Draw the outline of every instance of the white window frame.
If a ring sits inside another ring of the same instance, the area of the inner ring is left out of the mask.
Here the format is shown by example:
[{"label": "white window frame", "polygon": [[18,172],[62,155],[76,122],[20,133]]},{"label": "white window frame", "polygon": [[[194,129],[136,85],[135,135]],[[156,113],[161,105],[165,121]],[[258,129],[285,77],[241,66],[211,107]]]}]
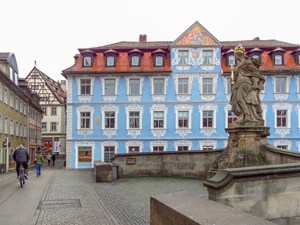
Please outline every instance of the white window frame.
[{"label": "white window frame", "polygon": [[9,124],[9,118],[8,117],[4,117],[4,134],[8,134]]},{"label": "white window frame", "polygon": [[[178,101],[189,101],[190,99],[191,94],[192,90],[192,75],[190,74],[173,74],[174,79],[174,83],[176,91],[176,97]],[[178,79],[181,78],[187,78],[188,80],[188,93],[184,94],[183,93],[179,93],[179,91],[178,84],[179,86]]]},{"label": "white window frame", "polygon": [[[88,105],[83,105],[77,108],[77,134],[85,135],[89,135],[93,134],[94,116],[94,108]],[[81,112],[90,112],[90,128],[81,128]]]},{"label": "white window frame", "polygon": [[[78,77],[76,78],[77,82],[77,91],[78,91],[77,93],[79,101],[83,102],[87,101],[91,101],[94,91],[93,92],[94,86],[94,82],[95,78],[93,77]],[[91,83],[90,81],[90,94],[81,94],[81,81],[84,80],[88,80],[86,79],[90,79]]]},{"label": "white window frame", "polygon": [[105,158],[105,147],[110,146],[114,147],[115,149],[115,154],[119,153],[118,152],[118,149],[119,145],[117,141],[103,141],[101,144],[101,157],[103,162]]},{"label": "white window frame", "polygon": [[[51,116],[57,116],[57,107],[51,107]],[[54,112],[55,112],[55,113],[54,114]]]},{"label": "white window frame", "polygon": [[[42,121],[41,126],[42,131],[47,131],[47,122],[43,122]],[[42,126],[45,125],[45,127]]]},{"label": "white window frame", "polygon": [[15,96],[15,108],[18,112],[19,110],[19,105],[20,107],[19,102],[19,97],[17,96]]},{"label": "white window frame", "polygon": [[[212,65],[215,65],[215,49],[208,48],[205,48],[201,49],[201,64],[205,66],[208,65],[208,66]],[[212,53],[212,62],[208,64],[204,64],[204,58],[203,54],[204,56],[204,51],[211,51]]]},{"label": "white window frame", "polygon": [[[111,137],[117,134],[118,126],[118,119],[119,107],[115,105],[105,105],[101,107],[102,123],[102,127],[103,135],[104,135],[110,138]],[[105,128],[105,112],[115,112],[115,127],[113,128]]]},{"label": "white window frame", "polygon": [[[78,166],[79,164],[82,165],[86,164],[87,165],[91,164],[91,168],[95,167],[94,166],[94,159],[95,143],[93,142],[88,142],[82,141],[84,142],[75,142],[75,168],[79,168]],[[78,153],[79,149],[78,148],[80,147],[91,147],[92,151],[91,156],[92,154],[92,158],[91,163],[81,163],[83,162],[79,163],[78,160]]]},{"label": "white window frame", "polygon": [[[127,134],[130,136],[135,137],[139,135],[141,135],[141,133],[143,126],[142,121],[143,123],[143,106],[135,104],[134,104],[126,107],[126,126]],[[129,125],[130,124],[130,120],[129,116],[130,112],[139,112],[139,128],[130,128]]]},{"label": "white window frame", "polygon": [[150,151],[153,152],[154,152],[153,149],[155,147],[162,147],[164,148],[163,151],[167,151],[167,141],[150,141],[149,146],[150,144]]},{"label": "white window frame", "polygon": [[[289,89],[290,85],[290,80],[291,76],[290,75],[286,75],[282,76],[273,75],[272,78],[273,85],[274,91],[274,96],[276,100],[276,101],[283,100],[287,100],[288,96],[289,96],[290,88]],[[278,78],[282,78],[283,76],[286,80],[285,89],[285,93],[277,93],[276,90],[276,83],[277,85],[276,80]]]},{"label": "white window frame", "polygon": [[[192,122],[191,124],[192,118],[193,106],[191,105],[182,104],[180,105],[175,105],[174,109],[175,115],[175,127],[176,131],[175,132],[183,137],[192,132]],[[181,111],[187,111],[188,113],[188,127],[186,128],[179,128],[178,123],[179,115],[177,114]]]},{"label": "white window frame", "polygon": [[0,101],[3,101],[3,86],[1,82],[0,83]]},{"label": "white window frame", "polygon": [[[275,66],[279,66],[283,65],[283,58],[284,58],[283,54],[274,54],[274,64]],[[277,59],[278,61],[280,59],[280,63],[277,63]],[[279,56],[280,58],[278,58]]]},{"label": "white window frame", "polygon": [[[286,134],[290,133],[291,127],[291,116],[292,104],[286,103],[277,103],[273,105],[274,124],[275,132],[275,133],[279,135],[283,138]],[[285,127],[277,127],[277,110],[287,110],[287,126]]]},{"label": "white window frame", "polygon": [[[116,61],[116,57],[111,55],[108,55],[106,58],[106,67],[115,67],[116,66],[116,62],[114,61]],[[112,61],[109,60],[112,59]]]},{"label": "white window frame", "polygon": [[[168,109],[166,105],[160,104],[155,104],[150,108],[151,124],[151,132],[154,137],[161,137],[165,135],[167,130],[167,115]],[[156,111],[160,111],[164,113],[164,124],[163,128],[154,128],[154,122],[153,124],[154,118],[154,112]]]},{"label": "white window frame", "polygon": [[[273,144],[275,147],[280,146],[287,146],[287,150],[291,150],[292,142],[288,140],[275,140]],[[281,149],[284,150],[286,149]]]},{"label": "white window frame", "polygon": [[[151,93],[153,101],[165,101],[166,98],[167,88],[168,77],[156,76],[152,77],[150,77],[151,87]],[[162,88],[164,88],[163,93],[159,94],[154,93],[155,88],[155,84],[154,83],[156,79],[163,79],[164,83],[164,87]]]},{"label": "white window frame", "polygon": [[138,152],[143,152],[143,142],[141,141],[128,141],[125,143],[126,153],[129,153],[129,148],[130,146],[139,147],[139,149],[140,151]]},{"label": "white window frame", "polygon": [[[230,65],[235,66],[236,64],[235,57],[232,53],[231,55],[228,55],[228,66],[232,66]],[[232,62],[233,60],[233,64]]]},{"label": "white window frame", "polygon": [[14,120],[12,119],[10,119],[10,135],[14,135]]},{"label": "white window frame", "polygon": [[[155,55],[154,58],[155,63],[154,64],[155,67],[163,67],[164,65],[164,59],[165,57],[161,55]],[[158,63],[158,59],[161,59],[161,63],[160,60]]]},{"label": "white window frame", "polygon": [[17,120],[15,123],[16,129],[15,127],[16,131],[16,136],[20,136],[19,131],[19,123]]},{"label": "white window frame", "polygon": [[181,140],[179,141],[175,141],[174,143],[174,147],[175,151],[178,151],[178,147],[181,146],[186,146],[188,147],[188,151],[192,150],[192,143],[191,141]]},{"label": "white window frame", "polygon": [[10,107],[14,108],[14,94],[11,90],[10,95]]},{"label": "white window frame", "polygon": [[[102,96],[105,102],[112,102],[116,101],[116,99],[118,95],[118,89],[119,77],[115,77],[111,76],[110,77],[106,76],[108,77],[101,77],[100,80],[101,78],[102,88]],[[107,80],[108,79],[115,79],[115,95],[106,95],[105,92],[105,80]]]},{"label": "white window frame", "polygon": [[[140,101],[142,96],[142,92],[144,77],[141,77],[133,76],[132,77],[128,77],[124,78],[126,79],[127,95],[129,101]],[[138,79],[139,81],[139,93],[137,94],[131,94],[130,91],[130,80],[132,80],[133,79]]]},{"label": "white window frame", "polygon": [[[199,90],[201,98],[202,99],[206,101],[210,101],[214,100],[216,95],[216,91],[217,87],[216,88],[217,83],[218,75],[217,73],[203,73],[199,74],[198,79]],[[212,79],[212,93],[203,93],[203,79],[207,79],[206,78]]]},{"label": "white window frame", "polygon": [[[212,135],[214,133],[216,133],[217,121],[217,116],[216,118],[217,110],[217,105],[213,104],[201,104],[200,106],[199,104],[200,121],[200,133],[202,133],[206,136],[208,137]],[[203,111],[208,111],[206,110],[213,111],[213,127],[203,127]]]},{"label": "white window frame", "polygon": [[93,57],[91,56],[84,56],[83,59],[83,67],[92,67],[93,61]]},{"label": "white window frame", "polygon": [[[176,57],[177,61],[176,65],[177,64],[179,66],[190,66],[191,60],[190,61],[190,56],[191,52],[190,51],[192,50],[185,48],[179,48],[181,49],[177,49]],[[187,58],[187,62],[185,63],[180,63],[179,52],[181,51],[187,51],[188,53]]]},{"label": "white window frame", "polygon": [[216,149],[217,147],[217,142],[212,140],[206,140],[204,141],[199,141],[199,149],[202,150],[204,146],[213,146],[213,149]]},{"label": "white window frame", "polygon": [[1,113],[0,116],[0,133],[3,133],[3,119]]},{"label": "white window frame", "polygon": [[[50,131],[53,132],[57,131],[58,130],[57,127],[57,122],[50,122]],[[55,129],[52,128],[55,127]],[[53,126],[54,125],[56,126]]]}]

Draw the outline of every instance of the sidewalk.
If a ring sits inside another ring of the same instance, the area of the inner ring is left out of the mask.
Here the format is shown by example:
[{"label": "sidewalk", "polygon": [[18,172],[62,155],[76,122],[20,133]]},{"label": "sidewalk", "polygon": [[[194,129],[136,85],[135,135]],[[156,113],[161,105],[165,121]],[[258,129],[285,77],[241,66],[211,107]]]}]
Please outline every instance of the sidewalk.
[{"label": "sidewalk", "polygon": [[[51,166],[43,168],[41,177],[36,177],[32,174],[24,188],[20,188],[16,178],[12,177],[13,181],[8,180],[8,186],[2,185],[2,175],[0,175],[0,225],[13,225],[18,224],[57,225],[61,224],[68,225],[92,225],[96,224],[105,225],[136,225],[134,224],[146,225],[150,224],[150,196],[165,193],[181,191],[188,191],[193,192],[199,195],[206,195],[206,190],[202,185],[201,180],[173,178],[137,178],[125,179],[110,183],[95,183],[93,174],[91,170],[77,170],[57,169]],[[14,216],[15,210],[22,214],[18,217]],[[5,191],[5,187],[11,191]],[[6,193],[6,199],[3,197]]]}]

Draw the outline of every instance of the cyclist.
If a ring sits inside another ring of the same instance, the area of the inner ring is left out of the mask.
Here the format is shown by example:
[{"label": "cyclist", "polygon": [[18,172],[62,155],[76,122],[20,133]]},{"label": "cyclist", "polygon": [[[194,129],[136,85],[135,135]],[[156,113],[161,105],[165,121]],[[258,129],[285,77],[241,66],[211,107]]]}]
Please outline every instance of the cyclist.
[{"label": "cyclist", "polygon": [[17,177],[19,177],[19,168],[22,163],[25,170],[25,179],[28,179],[28,167],[29,155],[27,149],[23,148],[25,147],[21,145],[19,145],[16,150],[15,150],[13,154],[13,158],[16,163],[16,167]]}]

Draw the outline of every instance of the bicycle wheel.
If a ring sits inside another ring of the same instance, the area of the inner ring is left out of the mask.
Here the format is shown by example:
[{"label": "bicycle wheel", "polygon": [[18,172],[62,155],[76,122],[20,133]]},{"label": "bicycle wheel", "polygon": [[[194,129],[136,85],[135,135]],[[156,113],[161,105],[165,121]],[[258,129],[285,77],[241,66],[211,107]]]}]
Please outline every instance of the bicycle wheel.
[{"label": "bicycle wheel", "polygon": [[22,167],[20,167],[19,176],[19,178],[21,189],[25,183],[24,170],[24,168]]}]

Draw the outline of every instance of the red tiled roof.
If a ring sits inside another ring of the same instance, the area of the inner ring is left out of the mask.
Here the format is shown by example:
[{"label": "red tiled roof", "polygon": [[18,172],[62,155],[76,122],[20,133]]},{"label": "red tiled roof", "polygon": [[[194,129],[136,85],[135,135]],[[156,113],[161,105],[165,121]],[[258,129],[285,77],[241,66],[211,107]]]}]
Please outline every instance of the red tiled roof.
[{"label": "red tiled roof", "polygon": [[299,47],[299,45],[276,40],[275,39],[265,40],[253,39],[255,40],[249,40],[231,41],[222,41],[221,43],[223,46],[223,48],[230,48],[235,47],[239,44],[241,44],[246,48],[265,48],[284,47]]}]

